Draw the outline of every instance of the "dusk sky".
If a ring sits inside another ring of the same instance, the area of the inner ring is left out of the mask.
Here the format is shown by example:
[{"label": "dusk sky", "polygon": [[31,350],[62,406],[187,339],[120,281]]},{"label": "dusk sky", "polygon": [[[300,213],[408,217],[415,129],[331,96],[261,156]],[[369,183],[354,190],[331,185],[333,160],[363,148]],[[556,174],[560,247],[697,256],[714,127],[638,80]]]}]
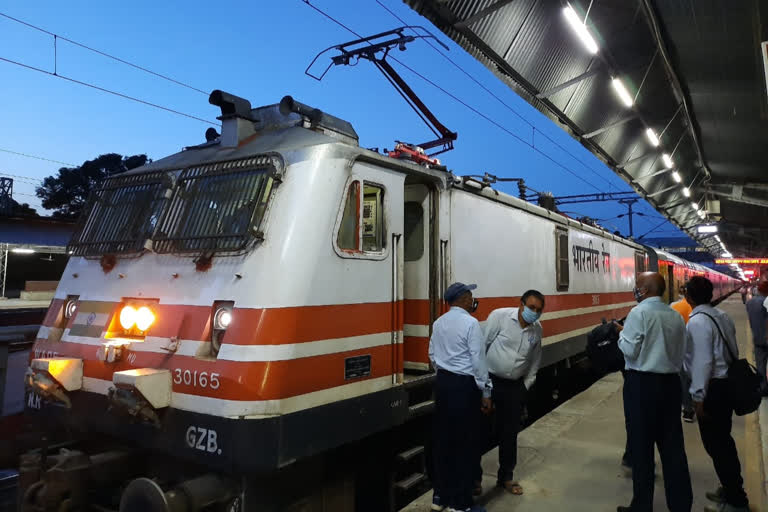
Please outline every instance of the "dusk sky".
[{"label": "dusk sky", "polygon": [[[277,103],[285,94],[351,122],[360,136],[361,147],[391,148],[395,139],[416,142],[430,140],[431,133],[372,64],[362,61],[355,67],[334,67],[321,83],[303,74],[314,55],[327,47],[357,38],[299,0],[232,2],[220,5],[207,2],[26,2],[11,0],[2,3],[0,12],[182,82],[205,93],[167,81],[58,39],[54,61],[54,37],[0,16],[0,57],[53,72],[64,76],[214,122],[219,109],[208,104],[207,93],[218,88],[249,99],[254,106]],[[394,56],[521,139],[530,141],[533,130],[546,134],[568,149],[572,156],[538,136],[535,144],[557,164],[394,62],[396,68],[447,128],[459,132],[455,150],[440,157],[456,175],[489,173],[522,178],[534,189],[559,195],[632,190],[620,178],[562,130],[519,97],[486,68],[399,0],[380,1],[410,25],[423,25],[451,49],[446,54],[465,71],[500,98],[506,107],[422,40],[411,43],[405,52],[396,51]],[[203,141],[208,124],[0,60],[0,175],[15,175],[14,199],[29,203],[44,215],[33,188],[42,178],[54,174],[62,164],[15,155],[11,151],[77,165],[104,153],[145,154],[154,160]],[[313,4],[365,37],[403,25],[375,0],[312,0]],[[573,216],[587,215],[603,220],[602,225],[628,234],[625,207],[612,202],[569,205],[563,208]],[[645,215],[635,219],[635,236],[642,235],[664,220],[643,200],[635,208]],[[685,236],[668,222],[648,236]],[[516,195],[515,184],[497,187]],[[570,30],[563,19],[562,31]]]}]

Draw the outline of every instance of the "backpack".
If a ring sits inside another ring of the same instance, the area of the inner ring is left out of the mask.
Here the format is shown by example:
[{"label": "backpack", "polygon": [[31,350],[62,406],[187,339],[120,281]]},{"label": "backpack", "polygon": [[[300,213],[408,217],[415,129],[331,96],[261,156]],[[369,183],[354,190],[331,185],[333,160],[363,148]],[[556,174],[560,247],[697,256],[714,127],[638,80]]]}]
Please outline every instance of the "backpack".
[{"label": "backpack", "polygon": [[604,318],[601,324],[593,329],[587,336],[587,355],[594,368],[600,373],[606,374],[623,370],[625,366],[625,360],[623,354],[618,346],[619,332],[616,326],[613,322],[607,322]]},{"label": "backpack", "polygon": [[746,359],[737,359],[733,352],[727,339],[723,334],[716,320],[710,315],[701,311],[700,313],[710,318],[717,329],[729,354],[731,361],[728,368],[727,377],[730,399],[736,414],[742,416],[753,412],[758,409],[762,400],[762,395],[760,391],[761,380],[756,368],[749,363]]}]

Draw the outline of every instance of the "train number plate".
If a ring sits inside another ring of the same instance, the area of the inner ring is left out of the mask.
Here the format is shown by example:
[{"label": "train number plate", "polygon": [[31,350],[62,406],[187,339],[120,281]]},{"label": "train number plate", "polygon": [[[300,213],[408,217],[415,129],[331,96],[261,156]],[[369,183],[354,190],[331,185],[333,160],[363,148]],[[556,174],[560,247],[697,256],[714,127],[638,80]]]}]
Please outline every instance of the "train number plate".
[{"label": "train number plate", "polygon": [[351,357],[345,359],[345,380],[353,379],[370,376],[371,372],[371,355],[364,355]]}]

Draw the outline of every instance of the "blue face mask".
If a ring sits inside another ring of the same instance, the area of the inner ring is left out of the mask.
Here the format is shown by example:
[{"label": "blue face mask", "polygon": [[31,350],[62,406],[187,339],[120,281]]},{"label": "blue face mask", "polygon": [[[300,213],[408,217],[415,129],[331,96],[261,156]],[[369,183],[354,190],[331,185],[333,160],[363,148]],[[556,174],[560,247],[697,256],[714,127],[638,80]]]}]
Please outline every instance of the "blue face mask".
[{"label": "blue face mask", "polygon": [[522,314],[523,319],[526,323],[531,324],[535,323],[540,317],[541,313],[535,312],[527,306],[524,307]]}]

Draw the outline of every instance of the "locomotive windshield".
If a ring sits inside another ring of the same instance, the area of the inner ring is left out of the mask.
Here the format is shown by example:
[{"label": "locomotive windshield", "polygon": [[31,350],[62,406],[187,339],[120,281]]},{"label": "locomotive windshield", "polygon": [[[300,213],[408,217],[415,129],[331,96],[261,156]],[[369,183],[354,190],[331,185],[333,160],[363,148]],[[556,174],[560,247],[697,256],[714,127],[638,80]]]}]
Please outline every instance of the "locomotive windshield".
[{"label": "locomotive windshield", "polygon": [[237,252],[247,249],[250,243],[260,238],[260,228],[280,163],[275,157],[261,157],[188,168],[180,172],[174,186],[168,172],[157,172],[112,178],[94,192],[84,215],[84,221],[69,246],[73,255],[96,256],[108,253],[118,254],[137,253],[151,245],[153,252],[168,253]]}]

